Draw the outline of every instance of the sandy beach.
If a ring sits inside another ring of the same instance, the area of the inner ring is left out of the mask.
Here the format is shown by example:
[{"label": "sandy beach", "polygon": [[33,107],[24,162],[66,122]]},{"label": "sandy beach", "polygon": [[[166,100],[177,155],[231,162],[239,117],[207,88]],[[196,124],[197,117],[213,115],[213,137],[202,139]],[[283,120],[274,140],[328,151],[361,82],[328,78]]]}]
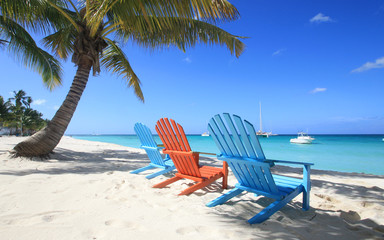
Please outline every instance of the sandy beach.
[{"label": "sandy beach", "polygon": [[[7,151],[24,138],[2,136],[0,142],[0,239],[175,239],[341,239],[384,239],[384,176],[312,170],[311,210],[305,212],[301,210],[301,194],[263,224],[250,225],[246,221],[273,201],[264,197],[256,197],[252,194],[245,194],[233,199],[226,204],[212,208],[205,207],[206,203],[222,194],[221,183],[215,183],[188,196],[176,196],[180,191],[192,183],[187,180],[181,180],[162,189],[155,189],[150,187],[173,175],[171,174],[148,180],[144,177],[145,173],[136,175],[128,172],[144,166],[150,161],[143,150],[112,144],[93,142],[64,137],[48,160],[19,158],[12,159]],[[277,173],[297,177],[301,176],[301,169],[285,167],[277,167]],[[221,162],[213,158],[201,158],[202,163],[220,166]],[[230,171],[229,180],[229,188],[233,187],[236,181]]]}]

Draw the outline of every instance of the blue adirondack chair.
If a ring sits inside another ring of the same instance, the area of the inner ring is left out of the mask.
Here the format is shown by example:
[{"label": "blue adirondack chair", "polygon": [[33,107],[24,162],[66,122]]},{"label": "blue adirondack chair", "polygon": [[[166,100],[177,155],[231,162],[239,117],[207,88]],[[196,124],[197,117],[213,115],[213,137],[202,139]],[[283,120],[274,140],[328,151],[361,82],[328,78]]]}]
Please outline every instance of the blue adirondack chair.
[{"label": "blue adirondack chair", "polygon": [[166,173],[171,171],[175,169],[175,167],[172,161],[169,156],[170,155],[165,155],[165,158],[163,159],[159,151],[159,150],[164,148],[163,147],[159,147],[155,141],[149,128],[141,123],[135,123],[134,130],[139,138],[141,143],[141,148],[145,150],[151,162],[148,166],[129,172],[135,174],[154,168],[158,168],[163,169],[159,171],[146,176],[147,179],[150,179]]},{"label": "blue adirondack chair", "polygon": [[[224,113],[223,118],[219,115],[215,115],[209,122],[208,129],[213,139],[221,153],[218,157],[219,160],[226,161],[234,174],[238,181],[235,188],[210,202],[205,206],[213,207],[223,203],[245,191],[275,199],[275,201],[252,218],[247,221],[252,224],[260,223],[268,219],[272,215],[279,210],[299,194],[303,192],[303,202],[302,206],[305,211],[309,209],[310,183],[310,167],[313,163],[307,163],[266,159],[260,145],[253,125],[246,120],[242,121],[240,117],[235,115],[231,118],[230,114]],[[271,169],[276,163],[287,164],[299,164],[303,165],[303,179],[300,179],[272,174]]]}]

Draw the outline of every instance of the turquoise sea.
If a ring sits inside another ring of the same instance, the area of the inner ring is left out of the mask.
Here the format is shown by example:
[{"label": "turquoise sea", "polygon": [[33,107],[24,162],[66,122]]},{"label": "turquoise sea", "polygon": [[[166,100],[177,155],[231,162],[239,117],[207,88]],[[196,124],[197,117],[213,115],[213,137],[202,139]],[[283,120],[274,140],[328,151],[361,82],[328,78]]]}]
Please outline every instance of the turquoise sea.
[{"label": "turquoise sea", "polygon": [[[268,138],[259,138],[262,147],[265,154],[268,159],[299,161],[315,163],[313,169],[330,170],[348,172],[368,173],[378,175],[384,175],[384,135],[312,135],[316,140],[311,144],[293,144],[289,142],[291,138],[297,137],[292,135],[281,135],[277,136],[272,136]],[[140,148],[140,143],[136,135],[72,135],[72,137],[79,139],[104,142],[113,143],[136,148]],[[187,137],[193,151],[218,153],[218,150],[211,137],[205,137],[198,135],[188,135]],[[155,136],[156,142],[161,143],[159,137]]]}]

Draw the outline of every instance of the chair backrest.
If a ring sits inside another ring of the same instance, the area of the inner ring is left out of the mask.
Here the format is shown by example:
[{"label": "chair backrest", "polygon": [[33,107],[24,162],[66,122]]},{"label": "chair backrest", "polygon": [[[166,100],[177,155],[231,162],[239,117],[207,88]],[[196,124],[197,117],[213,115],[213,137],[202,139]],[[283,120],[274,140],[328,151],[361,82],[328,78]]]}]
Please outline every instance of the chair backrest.
[{"label": "chair backrest", "polygon": [[241,118],[237,115],[233,115],[233,121],[231,118],[230,114],[224,112],[223,117],[226,122],[227,127],[219,114],[215,115],[209,122],[208,126],[208,130],[212,133],[211,135],[213,139],[218,147],[221,153],[225,156],[231,156],[241,158],[251,158],[257,160],[264,161],[265,157],[257,137],[256,132],[252,124],[245,120],[244,121],[244,125]]},{"label": "chair backrest", "polygon": [[149,128],[145,125],[141,123],[136,123],[134,127],[134,130],[139,138],[139,139],[141,143],[141,148],[145,150],[151,162],[156,165],[165,166],[164,160],[163,159],[159,151],[158,152],[158,147],[156,142],[153,137],[152,133]]},{"label": "chair backrest", "polygon": [[209,121],[208,128],[210,134],[220,151],[222,155],[220,159],[226,161],[237,179],[242,186],[254,189],[265,193],[269,193],[273,195],[279,193],[271,173],[270,170],[270,164],[265,161],[265,157],[257,137],[256,132],[252,124],[245,120],[243,121],[239,116],[233,115],[232,119],[229,113],[223,113],[223,119],[220,115],[216,115]]},{"label": "chair backrest", "polygon": [[166,118],[162,118],[156,122],[156,130],[159,136],[165,147],[163,152],[169,155],[173,162],[178,172],[182,174],[197,177],[201,177],[198,163],[199,159],[198,155],[192,152],[184,131],[181,125],[175,122],[174,120]]}]

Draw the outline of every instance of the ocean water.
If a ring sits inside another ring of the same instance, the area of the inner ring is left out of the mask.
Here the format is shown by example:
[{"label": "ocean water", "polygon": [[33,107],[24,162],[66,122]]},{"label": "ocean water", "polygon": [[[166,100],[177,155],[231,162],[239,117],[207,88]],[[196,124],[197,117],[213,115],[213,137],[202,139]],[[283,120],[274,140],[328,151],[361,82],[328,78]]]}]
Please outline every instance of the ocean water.
[{"label": "ocean water", "polygon": [[[289,142],[290,139],[297,136],[280,135],[278,136],[272,136],[268,138],[258,138],[263,149],[267,159],[298,161],[314,163],[313,169],[330,170],[345,172],[351,172],[366,173],[378,175],[384,175],[384,135],[312,135],[316,139],[310,144],[293,144]],[[136,148],[140,148],[140,142],[136,135],[75,135],[71,137],[79,139],[104,142],[113,143]],[[188,135],[187,137],[193,151],[219,153],[217,148],[211,137],[203,137],[199,135]],[[155,136],[155,140],[159,143],[161,143],[159,136]]]}]

